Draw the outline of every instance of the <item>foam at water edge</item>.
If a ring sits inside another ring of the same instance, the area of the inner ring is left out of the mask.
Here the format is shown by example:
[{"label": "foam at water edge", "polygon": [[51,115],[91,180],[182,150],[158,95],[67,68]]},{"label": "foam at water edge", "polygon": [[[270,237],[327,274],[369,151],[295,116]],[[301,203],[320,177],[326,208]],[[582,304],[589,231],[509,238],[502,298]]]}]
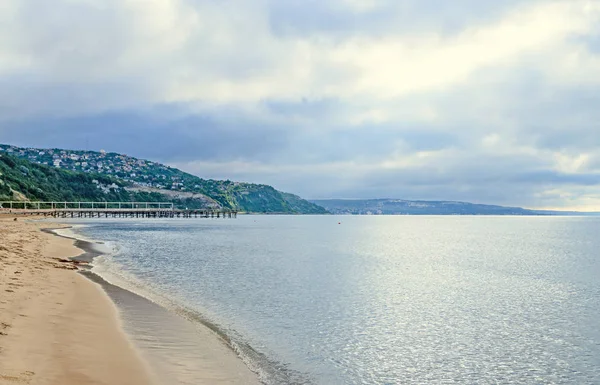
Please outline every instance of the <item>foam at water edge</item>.
[{"label": "foam at water edge", "polygon": [[78,230],[88,227],[90,225],[80,224],[74,224],[69,227],[54,229],[53,232],[59,235],[64,237],[71,238],[79,240],[86,242],[97,244],[102,244],[103,242],[89,238],[84,235],[80,232]]},{"label": "foam at water edge", "polygon": [[78,224],[70,227],[53,230],[57,235],[85,242],[92,244],[94,248],[100,255],[94,258],[91,264],[91,272],[99,276],[107,282],[111,284],[132,292],[160,305],[166,306],[168,300],[152,290],[149,286],[138,279],[132,274],[127,273],[122,265],[117,262],[114,257],[127,249],[119,243],[110,241],[99,241],[86,236],[80,230],[91,226],[90,225]]}]

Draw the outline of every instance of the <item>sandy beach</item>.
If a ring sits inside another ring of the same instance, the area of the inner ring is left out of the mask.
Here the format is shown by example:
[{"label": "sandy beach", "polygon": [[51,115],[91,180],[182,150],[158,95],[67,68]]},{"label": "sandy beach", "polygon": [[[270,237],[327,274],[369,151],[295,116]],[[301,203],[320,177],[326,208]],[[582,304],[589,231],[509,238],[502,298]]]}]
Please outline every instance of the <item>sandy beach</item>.
[{"label": "sandy beach", "polygon": [[47,223],[24,222],[22,218],[15,222],[12,218],[0,218],[0,384],[45,384],[68,385],[104,384],[117,385],[151,384],[156,383],[149,369],[122,330],[117,310],[100,286],[77,273],[74,264],[61,260],[83,253],[69,240],[44,233],[39,229],[53,226]]}]

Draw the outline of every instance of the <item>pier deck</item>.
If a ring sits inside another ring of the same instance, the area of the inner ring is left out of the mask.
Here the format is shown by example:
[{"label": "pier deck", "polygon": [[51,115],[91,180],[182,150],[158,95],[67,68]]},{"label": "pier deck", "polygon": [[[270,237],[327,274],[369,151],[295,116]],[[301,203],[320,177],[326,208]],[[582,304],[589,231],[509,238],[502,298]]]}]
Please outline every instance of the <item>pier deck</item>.
[{"label": "pier deck", "polygon": [[220,209],[175,209],[173,203],[169,202],[32,202],[6,201],[0,203],[0,213],[9,213],[13,215],[54,217],[55,218],[237,218],[237,211]]}]

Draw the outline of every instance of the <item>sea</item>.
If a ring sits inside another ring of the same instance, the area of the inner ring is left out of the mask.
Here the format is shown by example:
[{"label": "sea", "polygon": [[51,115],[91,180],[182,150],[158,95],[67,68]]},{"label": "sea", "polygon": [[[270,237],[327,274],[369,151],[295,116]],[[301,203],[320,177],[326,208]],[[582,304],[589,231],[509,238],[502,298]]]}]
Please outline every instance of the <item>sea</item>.
[{"label": "sea", "polygon": [[[600,384],[600,217],[386,216],[288,216],[242,215],[235,219],[72,220],[74,236],[96,242],[103,254],[94,259],[92,272],[111,284],[143,297],[182,322],[144,324],[145,317],[125,319],[131,333],[163,355],[164,373],[186,372],[172,383],[196,383],[203,369],[195,366],[194,335],[205,329],[219,336],[223,342],[265,384],[494,384],[503,383],[536,384]],[[177,337],[184,325],[195,325]]]}]

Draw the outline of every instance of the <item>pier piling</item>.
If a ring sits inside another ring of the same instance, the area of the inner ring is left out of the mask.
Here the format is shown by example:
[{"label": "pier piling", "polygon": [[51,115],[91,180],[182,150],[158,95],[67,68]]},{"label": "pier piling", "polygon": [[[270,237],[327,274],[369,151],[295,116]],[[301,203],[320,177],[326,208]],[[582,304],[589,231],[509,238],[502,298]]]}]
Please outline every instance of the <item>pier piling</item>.
[{"label": "pier piling", "polygon": [[222,209],[202,209],[186,210],[176,209],[172,202],[32,202],[10,201],[0,201],[0,213],[8,213],[15,215],[41,216],[59,218],[158,218],[237,218],[237,211]]}]

